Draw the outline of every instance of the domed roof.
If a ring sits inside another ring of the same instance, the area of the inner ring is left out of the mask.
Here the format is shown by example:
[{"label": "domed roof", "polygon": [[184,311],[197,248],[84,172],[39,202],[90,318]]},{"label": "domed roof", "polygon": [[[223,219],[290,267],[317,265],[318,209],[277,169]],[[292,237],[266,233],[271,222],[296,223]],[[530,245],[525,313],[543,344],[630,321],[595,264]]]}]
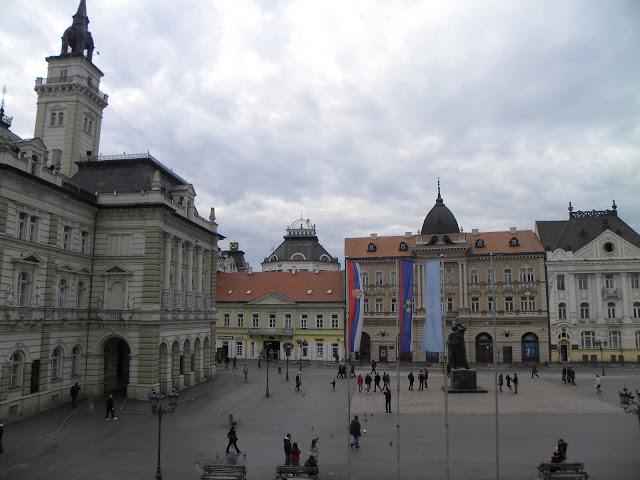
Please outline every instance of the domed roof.
[{"label": "domed roof", "polygon": [[425,218],[421,231],[421,235],[445,234],[460,233],[460,230],[456,218],[444,203],[440,193],[440,188],[438,184],[438,194],[436,202]]}]

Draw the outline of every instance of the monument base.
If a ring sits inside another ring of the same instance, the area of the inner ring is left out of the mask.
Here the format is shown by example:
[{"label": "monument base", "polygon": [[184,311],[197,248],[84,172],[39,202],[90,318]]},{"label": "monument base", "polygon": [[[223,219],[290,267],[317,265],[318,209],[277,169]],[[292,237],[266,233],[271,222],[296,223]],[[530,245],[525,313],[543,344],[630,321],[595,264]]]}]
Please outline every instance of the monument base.
[{"label": "monument base", "polygon": [[448,388],[448,393],[487,393],[487,390],[477,385],[477,377],[476,370],[472,369],[453,369],[451,372],[451,384]]}]

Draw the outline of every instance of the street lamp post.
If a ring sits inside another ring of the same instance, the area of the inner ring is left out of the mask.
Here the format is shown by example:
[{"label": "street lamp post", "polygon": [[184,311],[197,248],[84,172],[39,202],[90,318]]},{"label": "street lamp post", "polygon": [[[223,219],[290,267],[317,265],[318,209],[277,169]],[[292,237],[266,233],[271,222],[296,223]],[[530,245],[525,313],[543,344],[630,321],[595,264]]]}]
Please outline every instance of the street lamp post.
[{"label": "street lamp post", "polygon": [[299,349],[299,369],[301,372],[302,368],[302,347],[306,347],[308,346],[308,342],[305,340],[298,339],[297,342]]},{"label": "street lamp post", "polygon": [[289,379],[288,364],[290,355],[294,346],[292,343],[288,342],[283,345],[286,357],[286,381],[289,381]]},{"label": "street lamp post", "polygon": [[267,364],[266,365],[266,391],[265,396],[268,397],[270,396],[269,387],[269,366],[270,352],[266,350],[265,351],[265,355]]},{"label": "street lamp post", "polygon": [[161,425],[163,414],[173,413],[177,407],[178,403],[178,390],[173,387],[171,391],[168,395],[169,401],[169,406],[166,408],[161,405],[161,397],[155,389],[153,389],[148,393],[148,397],[152,411],[152,414],[158,417],[158,438],[157,463],[156,480],[162,480],[161,463]]},{"label": "street lamp post", "polygon": [[603,340],[596,340],[594,344],[599,348],[601,356],[601,376],[605,376],[604,362],[603,355],[603,346],[606,347],[607,345],[607,341]]}]

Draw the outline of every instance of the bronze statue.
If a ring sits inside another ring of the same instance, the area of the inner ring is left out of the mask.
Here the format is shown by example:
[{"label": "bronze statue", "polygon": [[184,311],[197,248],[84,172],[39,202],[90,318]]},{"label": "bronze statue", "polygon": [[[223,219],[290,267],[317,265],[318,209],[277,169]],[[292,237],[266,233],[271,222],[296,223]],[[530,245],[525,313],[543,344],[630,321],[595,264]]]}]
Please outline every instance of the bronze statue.
[{"label": "bronze statue", "polygon": [[452,331],[447,340],[449,360],[448,371],[451,369],[461,368],[470,369],[466,358],[466,351],[464,339],[464,334],[467,328],[461,323],[457,323],[452,326]]}]

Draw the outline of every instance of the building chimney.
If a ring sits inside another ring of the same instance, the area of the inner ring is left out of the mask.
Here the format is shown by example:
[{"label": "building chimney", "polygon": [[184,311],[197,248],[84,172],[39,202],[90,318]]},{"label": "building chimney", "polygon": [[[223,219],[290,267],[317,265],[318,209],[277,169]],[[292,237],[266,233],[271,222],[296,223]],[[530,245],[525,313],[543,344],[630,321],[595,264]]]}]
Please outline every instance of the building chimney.
[{"label": "building chimney", "polygon": [[412,232],[408,231],[410,232],[405,232],[405,238],[411,238],[412,236]]},{"label": "building chimney", "polygon": [[475,228],[473,229],[472,230],[472,235],[477,235],[475,236],[479,235],[479,229]]},{"label": "building chimney", "polygon": [[377,239],[377,233],[371,233],[370,235],[370,239],[374,239],[373,240]]},{"label": "building chimney", "polygon": [[510,227],[509,232],[513,234],[517,233],[517,228],[515,226],[511,226],[513,227]]}]

